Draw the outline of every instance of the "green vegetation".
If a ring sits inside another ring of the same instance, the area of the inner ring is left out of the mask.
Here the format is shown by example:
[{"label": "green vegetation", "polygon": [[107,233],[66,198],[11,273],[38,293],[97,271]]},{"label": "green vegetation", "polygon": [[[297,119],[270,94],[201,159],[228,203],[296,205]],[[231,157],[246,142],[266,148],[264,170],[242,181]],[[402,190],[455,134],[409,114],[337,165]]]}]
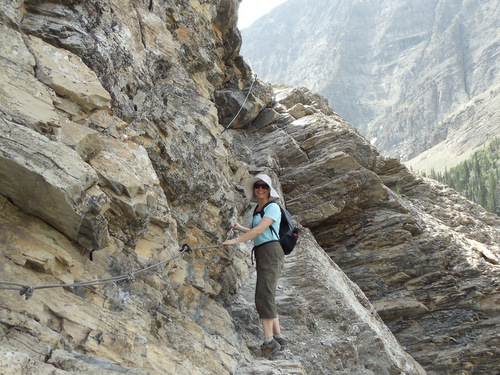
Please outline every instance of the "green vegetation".
[{"label": "green vegetation", "polygon": [[500,215],[499,178],[500,148],[500,138],[494,138],[492,141],[479,151],[475,152],[471,159],[465,161],[449,170],[445,169],[444,173],[438,172],[437,174],[433,169],[428,176],[424,172],[422,175],[439,181],[453,188],[469,199],[479,204],[490,212]]},{"label": "green vegetation", "polygon": [[313,319],[308,322],[308,327],[310,331],[314,334],[317,333],[318,327],[316,321]]}]

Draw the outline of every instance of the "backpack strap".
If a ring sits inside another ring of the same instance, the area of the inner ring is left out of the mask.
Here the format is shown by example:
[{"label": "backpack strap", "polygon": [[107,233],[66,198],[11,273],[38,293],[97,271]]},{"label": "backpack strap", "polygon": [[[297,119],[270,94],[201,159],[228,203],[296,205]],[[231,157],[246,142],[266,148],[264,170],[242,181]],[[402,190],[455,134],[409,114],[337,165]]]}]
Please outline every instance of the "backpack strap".
[{"label": "backpack strap", "polygon": [[[274,202],[272,201],[270,201],[263,206],[261,211],[258,211],[258,204],[254,209],[253,216],[257,215],[258,212],[261,216],[262,219],[264,216],[264,209],[270,204]],[[253,247],[251,253],[252,266],[254,264],[255,254],[255,247]],[[272,226],[272,225],[269,227],[274,234],[275,236],[279,238],[279,235],[276,234],[276,232]],[[253,228],[253,217],[251,223],[251,228]]]},{"label": "backpack strap", "polygon": [[261,216],[261,218],[264,217],[264,209],[269,205],[276,202],[272,201],[269,201],[262,207],[261,211],[257,211],[258,209],[258,205],[255,207],[253,215],[254,217],[258,212]]},{"label": "backpack strap", "polygon": [[[262,219],[264,216],[264,208],[273,203],[277,203],[273,201],[269,201],[262,207],[261,211],[257,211],[258,209],[258,205],[256,206],[254,210],[253,215],[254,217],[258,212],[260,215]],[[272,223],[269,227],[272,233],[279,239],[280,237],[276,232],[272,225]],[[253,218],[252,221],[252,226],[251,226],[253,229]],[[279,205],[278,203],[278,207],[280,207]]]},{"label": "backpack strap", "polygon": [[272,226],[271,224],[270,229],[277,238],[279,239],[280,237],[276,232]]}]

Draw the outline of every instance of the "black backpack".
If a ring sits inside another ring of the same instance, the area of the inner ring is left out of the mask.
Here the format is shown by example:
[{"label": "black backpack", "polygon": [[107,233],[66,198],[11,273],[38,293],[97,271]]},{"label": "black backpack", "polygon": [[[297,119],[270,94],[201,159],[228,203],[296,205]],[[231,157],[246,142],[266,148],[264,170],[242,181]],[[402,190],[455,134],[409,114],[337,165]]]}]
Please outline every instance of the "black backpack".
[{"label": "black backpack", "polygon": [[[291,214],[285,209],[278,204],[280,208],[281,212],[281,221],[278,235],[280,244],[283,250],[285,255],[290,254],[294,248],[298,239],[299,228],[295,227]],[[261,217],[265,216],[264,215],[264,208],[271,203],[278,203],[274,202],[267,202],[264,206],[260,212]],[[258,204],[254,210],[254,216],[257,214]],[[276,235],[274,228],[270,226],[271,231]]]}]

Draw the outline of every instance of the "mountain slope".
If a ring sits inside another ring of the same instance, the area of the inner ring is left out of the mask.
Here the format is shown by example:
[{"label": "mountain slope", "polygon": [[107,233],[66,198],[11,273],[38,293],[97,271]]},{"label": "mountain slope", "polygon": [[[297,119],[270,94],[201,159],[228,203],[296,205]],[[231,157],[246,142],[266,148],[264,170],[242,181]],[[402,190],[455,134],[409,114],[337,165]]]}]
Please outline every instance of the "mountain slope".
[{"label": "mountain slope", "polygon": [[[466,373],[497,375],[499,350],[500,219],[439,184],[413,175],[397,160],[385,157],[332,109],[323,96],[301,87],[273,86],[255,78],[239,53],[241,41],[235,20],[239,0],[183,1],[81,0],[0,0],[0,217],[0,373],[49,375],[170,374],[330,374],[353,375]],[[283,329],[290,346],[270,361],[259,358],[263,330],[253,305],[254,282],[250,243],[224,248],[219,245],[233,234],[230,223],[248,221],[254,207],[243,198],[242,185],[255,171],[268,171],[284,202],[303,228],[296,250],[288,257],[276,297]]]},{"label": "mountain slope", "polygon": [[356,126],[365,137],[386,154],[408,161],[427,151],[424,155],[410,163],[416,169],[441,169],[454,164],[459,157],[483,144],[490,137],[500,133],[500,114],[498,110],[500,81],[498,70],[500,55],[500,6],[497,1],[463,0],[385,1],[333,1],[289,0],[242,31],[243,42],[242,51],[260,77],[270,82],[305,86],[326,96],[333,108],[343,117]]}]

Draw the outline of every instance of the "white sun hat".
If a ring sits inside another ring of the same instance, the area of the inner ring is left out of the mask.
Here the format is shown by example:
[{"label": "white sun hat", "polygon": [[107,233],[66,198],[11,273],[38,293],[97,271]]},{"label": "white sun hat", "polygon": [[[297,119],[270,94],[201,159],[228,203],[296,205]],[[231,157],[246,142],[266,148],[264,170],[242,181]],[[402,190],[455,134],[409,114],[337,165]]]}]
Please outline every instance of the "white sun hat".
[{"label": "white sun hat", "polygon": [[270,186],[270,201],[277,200],[280,198],[278,194],[272,185],[272,179],[267,175],[262,173],[258,173],[255,177],[250,178],[245,184],[244,189],[245,196],[252,202],[257,202],[257,199],[254,193],[254,186],[255,182],[262,180],[263,181]]}]

